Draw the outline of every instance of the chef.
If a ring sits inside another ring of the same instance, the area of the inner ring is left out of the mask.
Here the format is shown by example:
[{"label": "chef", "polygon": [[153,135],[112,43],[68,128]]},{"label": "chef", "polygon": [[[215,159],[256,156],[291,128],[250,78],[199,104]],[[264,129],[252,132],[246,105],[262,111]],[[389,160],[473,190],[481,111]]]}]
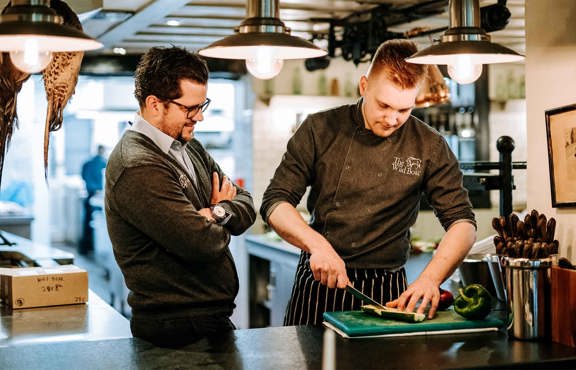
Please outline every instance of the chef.
[{"label": "chef", "polygon": [[[467,254],[476,238],[475,218],[456,158],[442,136],[428,125],[411,115],[420,86],[427,72],[427,66],[408,63],[404,60],[418,50],[410,40],[389,40],[380,45],[366,73],[359,81],[361,99],[356,103],[309,115],[289,141],[284,156],[264,194],[260,211],[264,220],[286,241],[302,249],[292,293],[284,321],[284,325],[321,325],[323,312],[360,309],[361,302],[343,289],[349,283],[380,303],[411,312],[427,313],[430,318],[435,315],[440,295],[439,286],[456,268]],[[433,258],[416,280],[408,286],[404,266],[408,258],[410,245],[410,227],[416,220],[423,192],[446,232]],[[295,208],[310,185],[307,207],[312,216],[307,224]]]}]

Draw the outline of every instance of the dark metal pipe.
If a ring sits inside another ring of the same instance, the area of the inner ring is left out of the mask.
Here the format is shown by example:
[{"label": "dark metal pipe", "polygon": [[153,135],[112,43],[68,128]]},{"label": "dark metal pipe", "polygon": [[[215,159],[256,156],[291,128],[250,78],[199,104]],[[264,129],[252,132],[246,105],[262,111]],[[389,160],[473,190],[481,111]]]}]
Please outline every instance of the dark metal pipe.
[{"label": "dark metal pipe", "polygon": [[512,173],[512,165],[511,154],[515,147],[514,140],[508,136],[501,136],[497,141],[497,148],[500,153],[500,178],[501,182],[500,197],[500,216],[509,216],[512,212],[512,191],[514,187]]}]

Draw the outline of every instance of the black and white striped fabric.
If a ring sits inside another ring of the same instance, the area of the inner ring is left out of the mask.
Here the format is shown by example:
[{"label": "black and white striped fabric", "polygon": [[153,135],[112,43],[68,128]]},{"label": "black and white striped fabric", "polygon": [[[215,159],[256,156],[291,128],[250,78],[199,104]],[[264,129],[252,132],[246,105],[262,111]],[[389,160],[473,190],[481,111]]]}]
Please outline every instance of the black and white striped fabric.
[{"label": "black and white striped fabric", "polygon": [[[302,252],[295,276],[295,280],[290,300],[288,304],[284,321],[284,325],[321,325],[323,320],[323,312],[330,311],[360,310],[362,302],[342,289],[330,289],[314,279],[308,263],[310,255]],[[390,271],[382,269],[356,269],[352,268],[347,270],[348,277],[354,286],[378,302],[383,304],[398,297],[407,287],[406,274],[404,268],[394,271]]]}]

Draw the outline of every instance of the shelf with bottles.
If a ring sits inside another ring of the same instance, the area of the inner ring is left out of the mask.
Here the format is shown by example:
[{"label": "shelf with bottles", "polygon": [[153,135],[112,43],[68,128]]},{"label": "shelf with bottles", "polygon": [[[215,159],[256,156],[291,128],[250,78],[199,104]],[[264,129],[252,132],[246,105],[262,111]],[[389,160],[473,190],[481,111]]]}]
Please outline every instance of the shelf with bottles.
[{"label": "shelf with bottles", "polygon": [[414,110],[414,115],[428,124],[439,132],[446,140],[448,144],[459,161],[476,161],[476,134],[478,123],[478,118],[473,106],[459,106],[455,107],[449,104],[445,104],[424,109],[418,109]]},{"label": "shelf with bottles", "polygon": [[525,78],[524,65],[520,64],[511,64],[507,65],[490,65],[489,84],[489,97],[492,102],[497,102],[503,104],[509,101],[525,99]]},{"label": "shelf with bottles", "polygon": [[346,97],[355,100],[359,97],[358,84],[360,78],[365,72],[367,65],[359,67],[353,66],[349,63],[338,59],[330,61],[330,65],[327,69],[309,70],[301,60],[287,61],[281,73],[273,79],[265,80],[252,79],[252,84],[253,90],[258,98],[266,103],[275,95],[314,96],[323,96]]}]

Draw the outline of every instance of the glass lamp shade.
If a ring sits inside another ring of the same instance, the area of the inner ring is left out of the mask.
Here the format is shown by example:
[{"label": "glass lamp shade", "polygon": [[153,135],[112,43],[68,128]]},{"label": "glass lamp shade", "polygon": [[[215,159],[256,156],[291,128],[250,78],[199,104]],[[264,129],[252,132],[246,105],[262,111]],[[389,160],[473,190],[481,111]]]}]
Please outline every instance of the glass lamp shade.
[{"label": "glass lamp shade", "polygon": [[284,64],[283,59],[276,58],[273,47],[261,46],[255,52],[255,56],[249,58],[245,61],[248,71],[255,77],[261,79],[270,79],[279,74]]},{"label": "glass lamp shade", "polygon": [[473,64],[467,54],[462,54],[460,60],[453,64],[449,64],[447,68],[449,76],[459,84],[467,84],[471,83],[475,81],[481,76],[483,68],[481,64]]},{"label": "glass lamp shade", "polygon": [[9,52],[12,63],[20,70],[31,74],[39,72],[46,68],[52,59],[52,52],[48,51],[40,51],[40,46],[37,39],[33,38],[29,38],[24,43],[24,50],[13,50]]}]

